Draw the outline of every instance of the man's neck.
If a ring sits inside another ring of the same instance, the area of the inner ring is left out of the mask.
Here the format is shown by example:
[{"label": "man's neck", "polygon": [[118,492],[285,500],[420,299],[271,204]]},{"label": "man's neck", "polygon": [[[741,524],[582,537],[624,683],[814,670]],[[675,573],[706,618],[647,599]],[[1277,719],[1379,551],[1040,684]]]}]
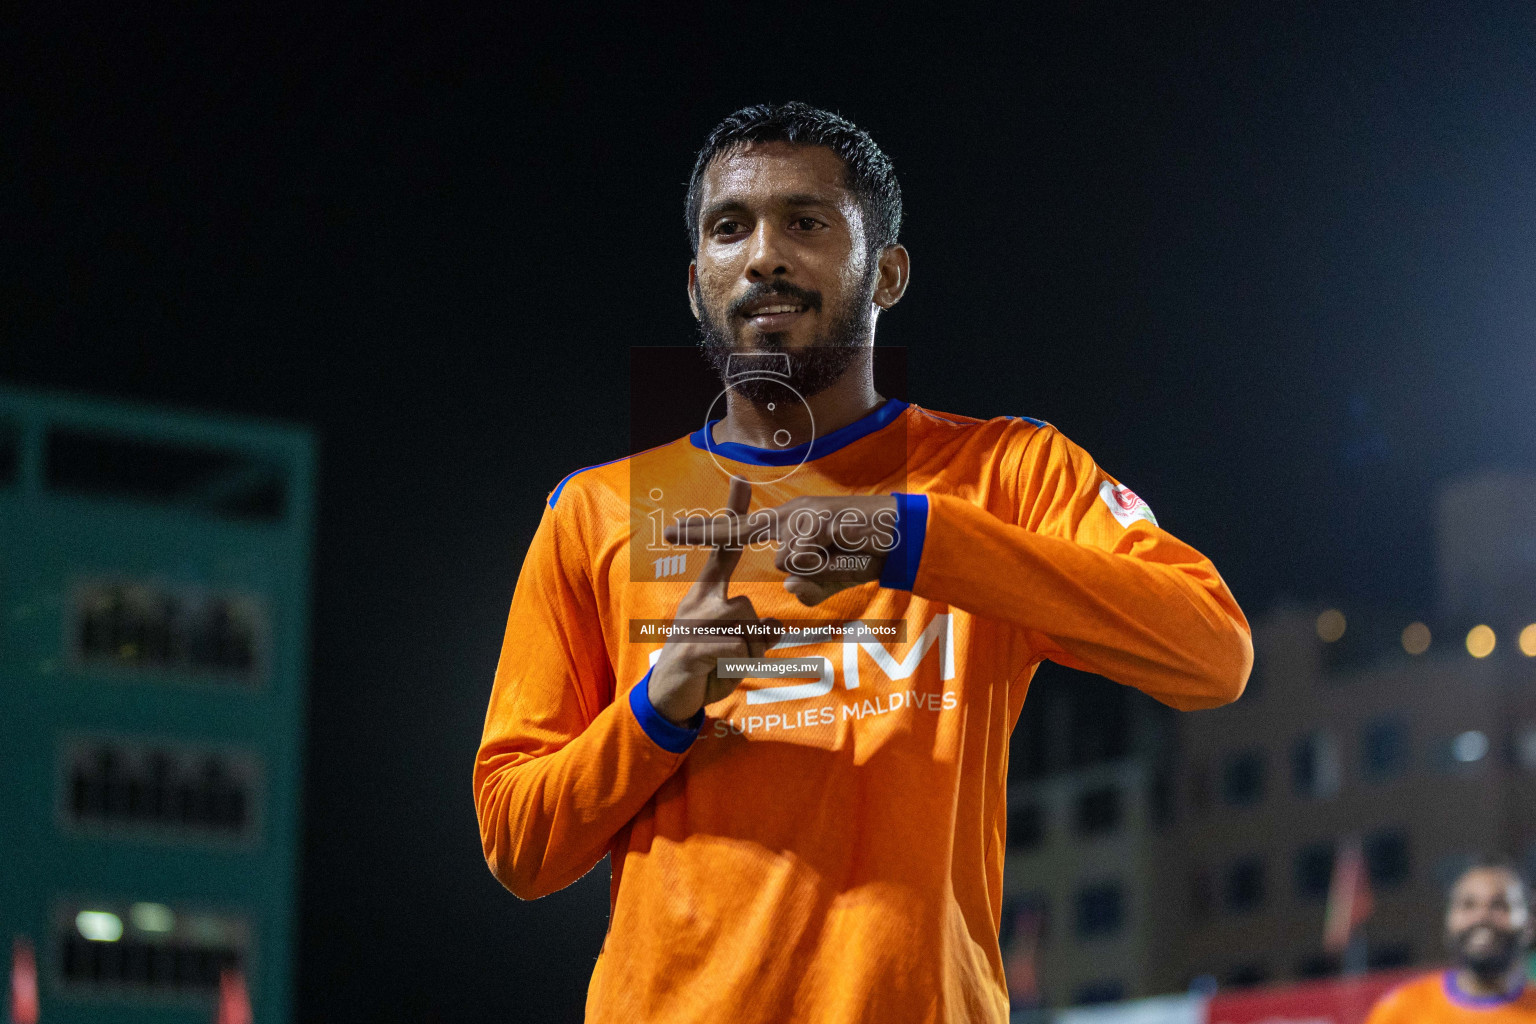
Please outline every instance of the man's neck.
[{"label": "man's neck", "polygon": [[796,446],[826,435],[864,417],[886,401],[875,391],[870,360],[857,360],[835,383],[802,402],[794,400],[759,404],[749,400],[734,390],[728,392],[726,417],[714,426],[713,439],[716,443],[734,442],[761,448],[780,449]]},{"label": "man's neck", "polygon": [[1502,974],[1486,979],[1466,968],[1457,970],[1455,976],[1457,988],[1466,995],[1482,998],[1503,996],[1513,992],[1521,986],[1524,978],[1524,966],[1523,958]]}]

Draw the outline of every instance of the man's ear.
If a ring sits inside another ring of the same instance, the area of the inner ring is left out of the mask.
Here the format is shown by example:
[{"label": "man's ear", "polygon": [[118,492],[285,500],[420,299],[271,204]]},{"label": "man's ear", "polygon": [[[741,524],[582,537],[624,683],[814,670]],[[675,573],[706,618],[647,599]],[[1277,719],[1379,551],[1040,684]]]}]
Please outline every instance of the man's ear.
[{"label": "man's ear", "polygon": [[690,308],[696,320],[701,319],[701,312],[698,301],[697,269],[696,262],[690,262],[688,266],[688,280],[687,291]]},{"label": "man's ear", "polygon": [[873,302],[884,310],[893,306],[901,299],[909,283],[910,271],[910,256],[904,246],[897,244],[886,248],[879,257],[876,285],[873,295]]}]

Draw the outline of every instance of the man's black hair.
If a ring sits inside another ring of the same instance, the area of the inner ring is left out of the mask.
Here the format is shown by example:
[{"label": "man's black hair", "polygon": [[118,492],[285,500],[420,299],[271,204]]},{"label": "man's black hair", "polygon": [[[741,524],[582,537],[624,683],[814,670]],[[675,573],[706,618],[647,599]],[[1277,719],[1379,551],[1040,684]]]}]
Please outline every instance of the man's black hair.
[{"label": "man's black hair", "polygon": [[866,132],[839,115],[799,102],[747,106],[727,116],[711,132],[697,156],[687,190],[685,218],[692,251],[697,254],[703,175],[714,157],[746,144],[773,141],[830,148],[845,165],[845,185],[860,204],[869,254],[874,258],[896,242],[902,218],[901,192],[890,160]]}]

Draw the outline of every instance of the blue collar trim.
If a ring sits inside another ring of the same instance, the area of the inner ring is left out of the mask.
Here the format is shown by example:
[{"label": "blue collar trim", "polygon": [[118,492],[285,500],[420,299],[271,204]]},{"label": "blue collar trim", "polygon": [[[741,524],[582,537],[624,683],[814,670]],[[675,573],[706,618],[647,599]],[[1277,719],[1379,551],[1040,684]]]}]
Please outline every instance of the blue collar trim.
[{"label": "blue collar trim", "polygon": [[1503,1005],[1513,1002],[1521,996],[1525,987],[1523,979],[1510,991],[1502,994],[1487,996],[1473,995],[1462,990],[1457,982],[1455,969],[1444,971],[1443,982],[1446,994],[1453,1003],[1470,1008],[1486,1008]]},{"label": "blue collar trim", "polygon": [[900,416],[909,405],[905,401],[890,399],[868,415],[831,433],[800,445],[784,449],[767,449],[736,442],[715,442],[712,435],[713,427],[721,420],[713,420],[688,436],[694,447],[706,450],[737,462],[765,466],[790,466],[829,455],[883,428]]}]

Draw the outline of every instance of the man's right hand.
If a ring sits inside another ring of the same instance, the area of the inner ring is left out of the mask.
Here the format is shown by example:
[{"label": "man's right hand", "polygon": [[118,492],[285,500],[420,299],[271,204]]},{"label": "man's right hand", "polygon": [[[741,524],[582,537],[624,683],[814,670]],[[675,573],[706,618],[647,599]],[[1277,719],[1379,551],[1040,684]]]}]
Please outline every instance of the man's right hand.
[{"label": "man's right hand", "polygon": [[[715,545],[697,581],[680,602],[673,617],[693,623],[746,623],[763,625],[769,631],[750,638],[733,637],[707,640],[669,639],[651,673],[648,696],[654,708],[674,724],[683,725],[705,706],[725,698],[741,684],[739,679],[720,679],[714,671],[719,658],[761,657],[780,631],[777,620],[760,620],[750,600],[744,596],[729,597],[728,590],[731,576],[743,553],[744,522],[727,536],[714,538]],[[731,478],[727,508],[741,522],[750,505],[751,487],[744,480]]]}]

